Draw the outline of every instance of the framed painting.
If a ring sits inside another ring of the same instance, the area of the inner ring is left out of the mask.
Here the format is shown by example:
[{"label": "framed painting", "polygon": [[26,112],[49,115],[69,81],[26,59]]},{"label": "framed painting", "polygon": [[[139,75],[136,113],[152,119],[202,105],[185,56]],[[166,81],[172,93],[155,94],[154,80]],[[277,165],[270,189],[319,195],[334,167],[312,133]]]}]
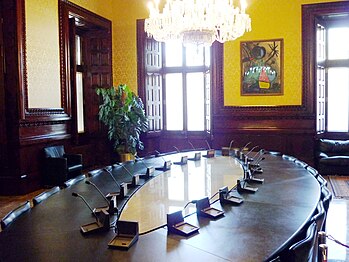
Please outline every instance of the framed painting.
[{"label": "framed painting", "polygon": [[247,96],[258,95],[283,95],[283,39],[275,39],[271,40],[249,41],[241,42],[240,46],[241,56],[241,95]]}]

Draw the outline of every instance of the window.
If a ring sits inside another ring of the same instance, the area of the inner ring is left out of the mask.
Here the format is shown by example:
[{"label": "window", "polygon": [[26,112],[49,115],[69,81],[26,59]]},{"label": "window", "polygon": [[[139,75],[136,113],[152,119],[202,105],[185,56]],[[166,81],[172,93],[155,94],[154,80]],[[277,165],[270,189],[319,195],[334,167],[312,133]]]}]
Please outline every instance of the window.
[{"label": "window", "polygon": [[144,56],[145,100],[144,98],[146,111],[149,121],[149,131],[158,131],[163,130],[170,131],[193,132],[197,131],[201,132],[210,130],[211,121],[210,117],[211,111],[211,48],[200,46],[183,46],[181,42],[177,41],[173,41],[165,43],[160,43],[151,38],[147,37],[143,45]]},{"label": "window", "polygon": [[317,132],[349,132],[349,21],[346,15],[339,15],[334,15],[324,16],[317,19],[317,96],[317,113],[318,117],[317,122]]},{"label": "window", "polygon": [[84,115],[84,107],[83,80],[83,69],[82,64],[83,66],[82,59],[83,59],[82,55],[82,51],[81,36],[77,35],[76,35],[75,39],[76,39],[75,45],[76,49],[76,91],[77,115],[77,130],[79,134],[83,133],[85,132]]}]

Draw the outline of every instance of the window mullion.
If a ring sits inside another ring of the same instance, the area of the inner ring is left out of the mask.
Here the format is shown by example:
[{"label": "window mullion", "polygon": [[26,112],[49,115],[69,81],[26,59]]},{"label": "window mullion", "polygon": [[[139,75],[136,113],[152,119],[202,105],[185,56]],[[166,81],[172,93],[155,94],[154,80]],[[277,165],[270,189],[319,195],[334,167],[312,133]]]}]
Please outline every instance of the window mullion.
[{"label": "window mullion", "polygon": [[182,72],[182,77],[183,95],[183,129],[184,131],[188,131],[188,117],[187,111],[188,113],[188,109],[187,102],[188,104],[187,95],[187,77],[186,66],[187,68],[186,61],[186,49],[187,48],[183,47],[182,58],[182,63],[183,67]]}]

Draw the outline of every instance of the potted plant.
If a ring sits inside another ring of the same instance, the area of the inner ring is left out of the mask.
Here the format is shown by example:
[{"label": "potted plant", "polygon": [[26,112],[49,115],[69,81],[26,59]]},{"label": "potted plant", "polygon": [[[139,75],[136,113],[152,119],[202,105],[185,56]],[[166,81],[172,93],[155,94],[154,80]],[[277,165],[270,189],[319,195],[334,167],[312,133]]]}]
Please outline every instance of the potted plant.
[{"label": "potted plant", "polygon": [[114,142],[114,149],[120,157],[121,162],[133,159],[138,149],[142,150],[144,147],[140,139],[140,133],[148,130],[148,122],[146,117],[142,100],[134,93],[131,90],[127,85],[122,84],[116,87],[104,88],[97,88],[96,93],[102,98],[102,102],[99,108],[99,120],[103,122],[108,128],[108,139]]}]

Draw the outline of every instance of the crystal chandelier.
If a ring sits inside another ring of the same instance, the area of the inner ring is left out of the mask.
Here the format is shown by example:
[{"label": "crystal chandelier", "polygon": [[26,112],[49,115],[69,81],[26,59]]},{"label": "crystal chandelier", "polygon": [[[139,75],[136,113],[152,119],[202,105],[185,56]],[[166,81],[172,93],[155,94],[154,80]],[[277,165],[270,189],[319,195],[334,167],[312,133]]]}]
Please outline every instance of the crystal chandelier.
[{"label": "crystal chandelier", "polygon": [[145,32],[152,36],[155,40],[163,42],[170,40],[181,40],[184,45],[191,44],[210,46],[215,40],[222,43],[233,40],[243,35],[247,31],[251,31],[251,20],[248,14],[245,13],[246,3],[244,0],[240,0],[240,8],[233,5],[233,0],[167,0],[162,13],[159,12],[159,0],[155,0],[148,4],[150,13],[149,18],[145,20]]}]

